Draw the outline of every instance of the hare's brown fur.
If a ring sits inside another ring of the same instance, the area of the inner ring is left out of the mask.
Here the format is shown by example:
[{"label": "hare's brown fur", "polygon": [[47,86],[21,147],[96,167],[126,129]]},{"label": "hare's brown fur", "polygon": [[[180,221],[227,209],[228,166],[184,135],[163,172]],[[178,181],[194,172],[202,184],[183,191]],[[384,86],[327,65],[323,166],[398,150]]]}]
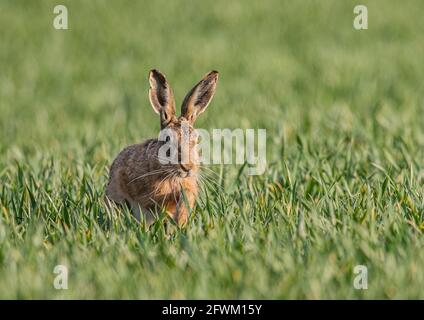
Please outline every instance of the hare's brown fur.
[{"label": "hare's brown fur", "polygon": [[[129,203],[134,214],[139,220],[141,212],[145,215],[147,224],[151,224],[154,219],[154,213],[163,209],[180,225],[186,224],[189,212],[193,208],[198,193],[197,178],[198,168],[196,151],[187,163],[163,164],[158,159],[159,150],[164,143],[158,139],[149,139],[139,144],[131,145],[122,150],[114,161],[110,169],[109,182],[106,188],[106,195],[109,199],[121,204]],[[158,70],[152,70],[149,77],[150,85],[149,95],[151,103],[155,111],[160,114],[161,128],[172,130],[179,142],[181,138],[181,124],[187,124],[190,129],[190,134],[194,130],[192,126],[197,116],[204,111],[212,98],[215,90],[218,73],[214,71],[207,74],[187,95],[183,103],[181,116],[177,118],[175,114],[175,104],[172,91],[164,76]],[[196,138],[190,138],[190,148],[194,148],[197,142]]]},{"label": "hare's brown fur", "polygon": [[160,169],[160,165],[155,157],[159,144],[158,140],[151,139],[139,144],[137,144],[126,147],[118,156],[113,163],[110,170],[110,179],[108,184],[106,193],[108,197],[118,203],[123,204],[127,201],[131,206],[136,217],[139,218],[140,208],[145,215],[149,224],[153,221],[153,217],[152,213],[159,211],[162,207],[169,213],[172,218],[180,224],[184,224],[188,216],[188,211],[184,203],[183,190],[187,201],[191,209],[193,207],[197,194],[197,178],[194,176],[184,178],[176,177],[165,178],[170,174],[166,171],[155,174],[148,174]]}]

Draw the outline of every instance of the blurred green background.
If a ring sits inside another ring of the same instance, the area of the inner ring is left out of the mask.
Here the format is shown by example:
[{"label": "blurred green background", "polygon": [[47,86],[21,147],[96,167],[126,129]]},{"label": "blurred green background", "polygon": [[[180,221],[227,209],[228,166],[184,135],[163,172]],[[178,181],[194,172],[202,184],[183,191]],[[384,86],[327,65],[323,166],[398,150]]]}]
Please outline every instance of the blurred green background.
[{"label": "blurred green background", "polygon": [[[45,1],[1,0],[0,11],[0,298],[424,298],[424,199],[424,98],[424,38],[423,1],[251,1]],[[160,222],[147,232],[125,213],[105,214],[102,201],[109,163],[124,146],[158,135],[159,121],[149,105],[147,75],[153,67],[167,74],[179,106],[186,92],[210,69],[221,72],[217,92],[207,112],[198,119],[197,128],[267,128],[268,169],[263,176],[249,177],[235,165],[216,169],[222,190],[209,182],[187,227],[182,230]],[[53,288],[53,267],[59,263],[69,266],[69,290],[58,291]],[[365,291],[353,289],[353,266],[363,263],[369,267],[369,288]],[[358,4],[368,5],[369,29],[360,31],[353,29],[353,7]],[[69,30],[53,29],[53,7],[58,4],[67,5]]]}]

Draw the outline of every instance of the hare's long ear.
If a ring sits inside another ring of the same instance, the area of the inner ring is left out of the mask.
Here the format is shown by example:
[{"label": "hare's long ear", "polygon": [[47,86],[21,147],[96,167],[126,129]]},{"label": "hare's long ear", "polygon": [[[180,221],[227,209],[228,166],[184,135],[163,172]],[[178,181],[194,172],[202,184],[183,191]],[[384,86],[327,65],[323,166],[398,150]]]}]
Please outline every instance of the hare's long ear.
[{"label": "hare's long ear", "polygon": [[211,71],[203,77],[201,81],[192,88],[186,96],[182,104],[181,115],[191,122],[193,124],[199,114],[203,113],[214,96],[219,73],[216,71]]},{"label": "hare's long ear", "polygon": [[173,92],[166,79],[164,75],[159,71],[154,69],[149,72],[149,82],[150,86],[149,91],[149,96],[150,102],[155,112],[160,115],[161,128],[166,127],[171,121],[175,119],[175,102]]}]

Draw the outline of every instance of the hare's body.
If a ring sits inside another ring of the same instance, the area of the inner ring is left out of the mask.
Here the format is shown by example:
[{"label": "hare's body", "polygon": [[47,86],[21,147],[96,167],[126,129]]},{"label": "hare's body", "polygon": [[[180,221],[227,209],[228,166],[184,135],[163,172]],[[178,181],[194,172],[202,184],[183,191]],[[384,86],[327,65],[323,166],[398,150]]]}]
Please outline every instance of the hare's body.
[{"label": "hare's body", "polygon": [[[106,196],[111,200],[120,204],[129,203],[135,217],[139,219],[142,212],[145,216],[147,224],[151,224],[154,219],[154,213],[163,209],[180,225],[186,224],[189,211],[193,208],[198,192],[197,182],[198,164],[198,156],[196,148],[197,138],[192,125],[199,114],[204,111],[212,98],[215,91],[218,73],[214,71],[209,73],[187,94],[182,106],[182,114],[178,119],[175,115],[175,104],[172,91],[163,75],[158,70],[151,70],[149,80],[150,84],[149,97],[154,110],[161,115],[161,128],[169,130],[172,134],[167,136],[171,140],[155,139],[149,139],[140,144],[131,145],[120,152],[110,168],[109,182],[106,188]],[[176,160],[175,162],[164,162],[161,149],[168,146],[176,149],[168,152],[173,154]]]},{"label": "hare's body", "polygon": [[122,150],[114,161],[110,169],[110,178],[106,190],[106,194],[108,198],[120,204],[129,203],[136,218],[140,219],[140,210],[145,214],[147,224],[153,223],[154,218],[153,213],[158,211],[163,207],[172,218],[181,224],[186,221],[188,213],[185,206],[181,206],[184,202],[184,195],[190,207],[193,207],[197,193],[197,180],[196,176],[181,178],[177,176],[172,176],[169,172],[161,170],[161,168],[155,161],[156,155],[160,145],[159,141],[155,139],[151,139],[142,143],[129,146]]}]

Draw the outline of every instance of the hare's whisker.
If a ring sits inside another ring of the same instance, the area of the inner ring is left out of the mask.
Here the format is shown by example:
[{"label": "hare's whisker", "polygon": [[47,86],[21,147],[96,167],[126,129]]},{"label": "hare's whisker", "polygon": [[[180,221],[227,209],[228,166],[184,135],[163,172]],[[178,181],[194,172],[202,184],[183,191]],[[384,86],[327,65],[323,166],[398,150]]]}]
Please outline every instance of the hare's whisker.
[{"label": "hare's whisker", "polygon": [[218,191],[224,192],[224,189],[219,183],[209,176],[208,176],[203,173],[201,173],[200,177],[202,178],[204,183],[206,184],[211,188],[217,188],[220,190]]},{"label": "hare's whisker", "polygon": [[128,184],[129,184],[139,179],[141,179],[148,176],[156,174],[158,174],[166,172],[166,170],[162,169],[158,169],[156,170],[150,171],[133,179],[128,182]]}]

